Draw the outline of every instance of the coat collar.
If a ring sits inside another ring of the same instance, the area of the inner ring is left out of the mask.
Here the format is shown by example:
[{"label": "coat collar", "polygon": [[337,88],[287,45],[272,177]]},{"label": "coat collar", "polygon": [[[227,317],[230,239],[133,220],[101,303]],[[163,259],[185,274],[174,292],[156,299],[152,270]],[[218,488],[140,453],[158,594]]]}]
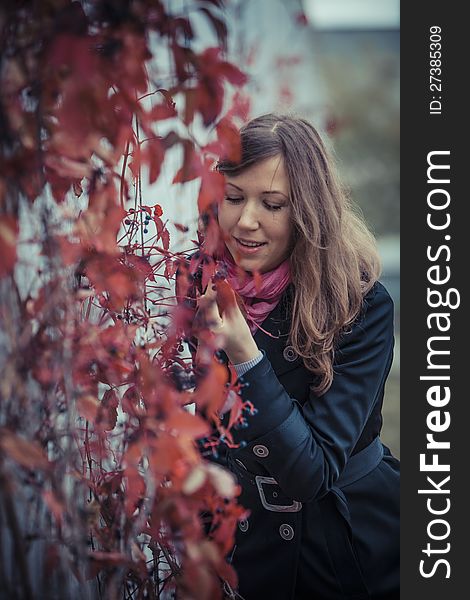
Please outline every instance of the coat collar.
[{"label": "coat collar", "polygon": [[275,372],[278,376],[297,367],[302,361],[289,344],[288,341],[291,323],[292,311],[292,304],[294,293],[294,289],[293,284],[289,284],[281,297],[280,301],[263,322],[261,326],[268,334],[259,329],[255,333],[254,338],[259,348],[265,351],[268,358]]}]

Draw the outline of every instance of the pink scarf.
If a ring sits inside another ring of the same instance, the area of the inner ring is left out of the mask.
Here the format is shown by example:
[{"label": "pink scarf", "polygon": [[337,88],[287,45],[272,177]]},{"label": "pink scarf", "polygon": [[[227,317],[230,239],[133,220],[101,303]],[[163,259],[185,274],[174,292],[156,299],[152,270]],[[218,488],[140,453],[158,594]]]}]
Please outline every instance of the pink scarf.
[{"label": "pink scarf", "polygon": [[280,300],[283,292],[291,281],[289,263],[289,258],[284,261],[274,269],[268,272],[260,274],[256,279],[250,274],[244,271],[246,277],[240,276],[241,269],[237,267],[229,251],[225,248],[221,261],[226,264],[227,272],[227,280],[233,288],[239,295],[243,299],[247,315],[248,324],[253,335],[272,310],[276,307]]}]

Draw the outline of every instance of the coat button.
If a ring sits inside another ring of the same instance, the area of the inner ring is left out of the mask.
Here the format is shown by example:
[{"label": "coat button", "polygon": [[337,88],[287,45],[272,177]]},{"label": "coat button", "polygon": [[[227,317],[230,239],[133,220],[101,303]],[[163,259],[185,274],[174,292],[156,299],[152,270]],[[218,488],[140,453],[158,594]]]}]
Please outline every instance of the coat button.
[{"label": "coat button", "polygon": [[287,346],[284,348],[283,355],[285,360],[289,362],[293,362],[297,359],[298,355],[293,346]]},{"label": "coat button", "polygon": [[248,520],[244,519],[241,519],[238,524],[239,528],[242,532],[246,532],[248,529],[249,525]]},{"label": "coat button", "polygon": [[269,454],[269,450],[263,445],[255,445],[253,448],[253,453],[257,456],[261,458],[267,457]]},{"label": "coat button", "polygon": [[294,536],[294,531],[292,527],[288,524],[282,524],[279,529],[280,534],[283,539],[288,540],[292,540]]}]

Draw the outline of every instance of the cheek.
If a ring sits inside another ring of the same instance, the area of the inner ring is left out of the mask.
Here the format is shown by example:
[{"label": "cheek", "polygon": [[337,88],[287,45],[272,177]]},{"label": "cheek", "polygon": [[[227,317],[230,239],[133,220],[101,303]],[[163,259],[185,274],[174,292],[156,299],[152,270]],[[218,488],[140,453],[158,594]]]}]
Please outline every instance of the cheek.
[{"label": "cheek", "polygon": [[219,205],[218,212],[218,222],[220,227],[223,231],[227,231],[230,228],[232,219],[230,217],[230,212],[223,203]]},{"label": "cheek", "polygon": [[237,207],[228,206],[223,204],[219,206],[218,220],[220,229],[225,233],[227,233],[237,224],[239,216]]},{"label": "cheek", "polygon": [[278,223],[276,229],[276,237],[280,245],[287,248],[290,247],[293,234],[293,226],[290,219],[286,219],[282,222]]}]

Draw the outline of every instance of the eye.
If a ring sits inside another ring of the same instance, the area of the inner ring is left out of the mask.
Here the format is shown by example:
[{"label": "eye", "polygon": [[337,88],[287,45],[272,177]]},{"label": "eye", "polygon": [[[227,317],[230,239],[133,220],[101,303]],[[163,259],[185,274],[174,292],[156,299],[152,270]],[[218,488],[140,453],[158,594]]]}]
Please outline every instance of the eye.
[{"label": "eye", "polygon": [[283,208],[284,205],[279,205],[271,204],[265,201],[264,204],[268,210],[273,211],[278,211]]},{"label": "eye", "polygon": [[233,204],[238,204],[242,202],[244,198],[238,197],[225,196],[225,200]]}]

